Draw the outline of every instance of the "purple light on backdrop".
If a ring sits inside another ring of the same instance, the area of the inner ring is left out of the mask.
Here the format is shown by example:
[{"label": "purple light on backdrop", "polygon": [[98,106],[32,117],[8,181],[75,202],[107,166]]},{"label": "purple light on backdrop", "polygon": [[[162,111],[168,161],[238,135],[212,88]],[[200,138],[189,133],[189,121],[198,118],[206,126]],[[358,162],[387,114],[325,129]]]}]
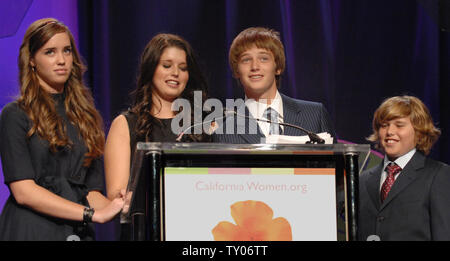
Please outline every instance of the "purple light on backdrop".
[{"label": "purple light on backdrop", "polygon": [[[424,63],[420,60],[425,57],[431,61],[439,61],[439,48],[435,48],[439,45],[439,27],[432,13],[427,13],[427,9],[422,5],[417,5],[417,22],[418,24],[415,36],[414,52],[413,57],[413,65]],[[419,67],[412,67],[418,70],[411,73],[416,77],[420,76],[423,78],[415,78],[419,81],[422,81],[426,88],[422,95],[423,101],[427,106],[435,118],[440,118],[439,110],[440,112],[439,104],[432,101],[439,100],[435,97],[439,97],[439,63],[427,62],[426,65],[417,69]],[[428,55],[424,55],[425,52]]]},{"label": "purple light on backdrop", "polygon": [[[227,45],[225,46],[231,46],[231,44],[235,36],[236,24],[236,20],[234,16],[235,14],[234,10],[236,10],[236,4],[235,0],[227,0],[229,1],[225,1],[226,19],[226,27],[225,25],[226,33],[226,37]],[[232,81],[235,79],[227,76],[226,81],[226,97],[229,98],[233,97],[233,88]],[[231,69],[227,65],[227,71],[228,75],[232,75]]]},{"label": "purple light on backdrop", "polygon": [[21,23],[21,22],[32,2],[32,0],[6,0],[2,2],[0,12],[0,16],[4,22],[0,23],[0,38],[4,38],[6,37],[13,36],[16,32]]},{"label": "purple light on backdrop", "polygon": [[[104,18],[108,17],[109,4],[108,1],[101,1],[100,3],[101,7],[95,11],[97,12],[96,16],[98,20],[97,22],[99,26],[94,27],[94,35],[101,35],[101,44],[97,45],[100,49],[94,50],[97,52],[109,53],[109,34],[104,32],[109,32],[109,27],[108,20]],[[101,84],[101,86],[110,86],[109,67],[101,65],[110,64],[110,59],[108,55],[104,55],[98,62],[96,59],[96,62],[91,69],[91,72],[96,71],[95,80],[90,84],[96,84],[97,82]],[[110,107],[111,109],[110,99],[101,99],[100,103],[96,102],[97,107],[99,104],[103,115],[110,115]],[[110,88],[101,87],[94,89],[94,94],[98,97],[111,97]],[[110,125],[109,118],[105,119],[108,130]]]},{"label": "purple light on backdrop", "polygon": [[338,9],[339,5],[334,2],[324,0],[319,1],[321,13],[324,42],[325,55],[323,59],[325,59],[323,64],[325,68],[323,68],[325,85],[327,90],[324,94],[328,102],[327,107],[330,109],[334,108],[335,104],[333,97],[335,97],[336,83],[336,77],[335,73],[336,63],[336,52],[337,34],[339,18],[339,14]]},{"label": "purple light on backdrop", "polygon": [[[0,108],[16,98],[19,92],[18,81],[18,76],[17,59],[21,42],[26,30],[31,23],[39,19],[49,17],[53,17],[61,21],[69,27],[77,43],[78,43],[78,31],[77,0],[67,0],[63,1],[57,0],[2,0],[0,3],[0,63]],[[0,209],[2,209],[5,201],[9,195],[9,191],[3,183],[3,174],[0,170]]]},{"label": "purple light on backdrop", "polygon": [[[291,13],[290,0],[281,0],[280,4],[282,12],[282,19],[284,35],[283,35],[285,46],[286,57],[295,57],[293,42],[293,37],[292,20]],[[297,97],[297,89],[302,87],[297,85],[296,80],[296,76],[295,59],[286,59],[286,69],[292,73],[287,73],[289,80],[289,86],[294,86],[294,88],[291,88],[292,94],[293,97]]]}]

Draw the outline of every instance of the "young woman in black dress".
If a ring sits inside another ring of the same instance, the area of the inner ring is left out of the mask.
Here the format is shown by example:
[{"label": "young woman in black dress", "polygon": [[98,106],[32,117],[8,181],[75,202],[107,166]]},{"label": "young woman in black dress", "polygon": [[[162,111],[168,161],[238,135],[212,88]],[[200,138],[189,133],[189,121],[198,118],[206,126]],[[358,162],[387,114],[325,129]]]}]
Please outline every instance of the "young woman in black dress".
[{"label": "young woman in black dress", "polygon": [[[175,142],[179,133],[174,133],[170,125],[179,112],[172,110],[172,104],[178,98],[186,99],[193,107],[194,103],[194,91],[201,91],[203,103],[207,95],[207,83],[199,67],[190,44],[179,36],[171,34],[158,34],[149,42],[142,53],[137,81],[137,87],[134,92],[135,96],[132,108],[115,118],[111,125],[106,142],[105,153],[105,168],[107,192],[108,198],[112,199],[120,195],[121,191],[127,187],[133,155],[137,142]],[[210,136],[205,133],[185,135],[185,141],[198,141],[205,142],[210,140]],[[126,226],[122,225],[121,239],[126,240],[128,236],[124,230]],[[195,110],[191,107],[191,113]]]},{"label": "young woman in black dress", "polygon": [[81,80],[84,69],[72,35],[68,28],[56,19],[46,18],[33,22],[27,30],[20,48],[19,61],[20,97],[3,108],[0,118],[0,152],[5,182],[11,192],[0,217],[0,240],[94,240],[93,222],[103,223],[110,220],[122,210],[124,200],[119,193],[117,198],[109,200],[100,193],[103,187],[103,169],[101,158],[104,148],[104,135],[101,117],[95,108],[91,94]]}]

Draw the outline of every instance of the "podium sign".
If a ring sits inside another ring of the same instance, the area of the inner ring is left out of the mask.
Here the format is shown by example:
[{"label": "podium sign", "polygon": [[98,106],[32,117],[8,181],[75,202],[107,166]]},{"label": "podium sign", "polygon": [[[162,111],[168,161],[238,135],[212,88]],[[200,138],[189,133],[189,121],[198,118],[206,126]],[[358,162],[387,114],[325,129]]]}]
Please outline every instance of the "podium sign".
[{"label": "podium sign", "polygon": [[[165,206],[165,239],[180,241],[202,241],[218,239],[227,240],[251,240],[254,234],[260,233],[258,240],[337,240],[335,178],[335,169],[331,168],[320,169],[268,168],[173,168],[169,167],[164,170]],[[284,226],[279,227],[275,226],[272,230],[263,224],[274,222],[277,218],[284,218]],[[244,225],[257,227],[262,226],[261,231],[252,231]],[[255,220],[257,215],[266,215],[269,211],[268,218],[261,220]],[[221,225],[225,235],[221,238],[214,230],[221,229]],[[240,230],[247,230],[243,235],[234,235],[233,233]],[[241,208],[232,215],[232,207]],[[220,222],[227,222],[223,226]]]},{"label": "podium sign", "polygon": [[356,240],[357,218],[357,177],[368,157],[369,145],[270,145],[266,144],[244,145],[237,145],[206,143],[139,143],[136,152],[130,177],[129,190],[133,192],[130,217],[135,226],[135,240],[203,241],[210,240],[243,240],[283,241],[288,240],[298,241],[307,240]]}]

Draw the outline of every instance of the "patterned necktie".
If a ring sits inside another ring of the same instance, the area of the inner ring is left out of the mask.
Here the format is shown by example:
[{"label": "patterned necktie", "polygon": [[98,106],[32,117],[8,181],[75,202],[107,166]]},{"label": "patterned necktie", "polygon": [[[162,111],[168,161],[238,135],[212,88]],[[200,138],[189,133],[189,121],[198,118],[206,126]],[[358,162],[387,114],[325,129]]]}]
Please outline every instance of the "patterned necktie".
[{"label": "patterned necktie", "polygon": [[387,178],[386,179],[382,185],[380,194],[381,202],[383,202],[386,198],[393,185],[395,181],[395,175],[399,173],[402,169],[401,167],[400,167],[396,164],[392,162],[388,164],[385,170],[386,170],[387,174]]},{"label": "patterned necktie", "polygon": [[268,107],[265,111],[263,115],[263,117],[269,121],[271,121],[270,126],[269,135],[280,135],[282,134],[282,130],[280,125],[278,124],[279,122],[279,113],[270,107]]}]

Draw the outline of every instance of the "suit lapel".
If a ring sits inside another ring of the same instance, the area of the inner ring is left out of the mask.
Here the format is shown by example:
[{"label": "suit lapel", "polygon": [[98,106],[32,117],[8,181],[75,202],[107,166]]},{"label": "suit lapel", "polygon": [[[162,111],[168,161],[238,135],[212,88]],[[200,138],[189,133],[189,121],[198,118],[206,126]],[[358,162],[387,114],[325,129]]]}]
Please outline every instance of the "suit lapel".
[{"label": "suit lapel", "polygon": [[[301,120],[297,117],[299,117],[299,112],[302,110],[291,101],[288,97],[280,93],[282,99],[283,105],[283,119],[285,123],[287,123],[295,125],[301,125]],[[302,133],[302,132],[294,128],[284,126],[284,135],[293,136],[299,136],[306,135],[306,133]]]},{"label": "suit lapel", "polygon": [[367,180],[366,187],[369,195],[376,208],[379,209],[381,204],[380,199],[380,192],[379,187],[381,176],[383,166],[383,162],[382,162],[370,173],[368,174],[370,175]]},{"label": "suit lapel", "polygon": [[[248,115],[249,118],[242,118],[242,116],[236,116],[236,122],[235,127],[236,125],[236,130],[235,130],[239,137],[245,141],[244,143],[253,144],[257,144],[261,143],[261,138],[265,137],[264,136],[257,122],[249,111],[247,107],[247,106],[244,105],[245,109],[245,115]],[[251,125],[254,131],[255,126],[256,128],[256,134],[250,134],[250,127]],[[237,131],[240,130],[245,130],[245,134],[239,134]],[[239,108],[238,111],[239,113]]]},{"label": "suit lapel", "polygon": [[420,172],[419,170],[423,168],[425,163],[425,157],[421,152],[416,152],[414,155],[402,171],[399,176],[396,180],[389,193],[382,205],[380,210],[390,203],[394,198],[412,182],[419,176]]}]

